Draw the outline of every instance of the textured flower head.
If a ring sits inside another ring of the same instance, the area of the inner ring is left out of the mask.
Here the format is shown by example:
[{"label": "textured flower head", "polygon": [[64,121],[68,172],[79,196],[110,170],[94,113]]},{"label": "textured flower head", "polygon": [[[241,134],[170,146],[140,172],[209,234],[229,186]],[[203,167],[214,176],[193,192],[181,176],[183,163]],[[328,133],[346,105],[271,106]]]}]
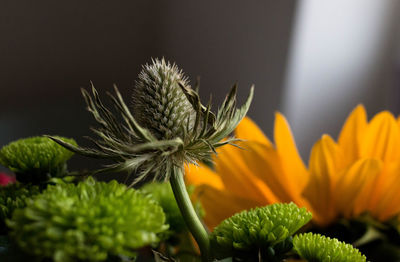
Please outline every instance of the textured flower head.
[{"label": "textured flower head", "polygon": [[93,130],[100,138],[94,141],[96,148],[84,148],[75,146],[53,137],[56,142],[77,153],[88,156],[113,160],[113,164],[96,172],[107,172],[124,171],[135,174],[134,183],[145,179],[164,180],[169,178],[171,170],[175,167],[182,168],[185,163],[193,163],[209,159],[211,154],[220,146],[234,142],[235,138],[230,138],[221,142],[221,140],[230,134],[247,112],[253,95],[252,88],[248,100],[240,109],[236,109],[236,87],[232,88],[216,115],[210,111],[210,104],[206,107],[201,104],[198,94],[189,86],[183,74],[176,66],[162,60],[154,59],[150,65],[145,65],[139,75],[133,94],[133,115],[115,87],[116,97],[109,94],[123,120],[119,122],[114,114],[103,105],[96,90],[92,87],[92,96],[85,90],[81,90],[90,111],[101,127]]},{"label": "textured flower head", "polygon": [[266,259],[270,256],[278,256],[280,252],[283,254],[291,249],[291,236],[311,219],[312,215],[304,208],[298,208],[294,203],[288,204],[275,204],[260,208],[256,208],[249,211],[242,211],[225,220],[218,226],[214,230],[211,235],[211,242],[216,258],[223,258],[231,256],[246,257],[257,257],[261,254]]},{"label": "textured flower head", "polygon": [[318,234],[308,233],[296,235],[293,240],[293,244],[295,252],[299,254],[303,258],[311,262],[334,262],[338,261],[343,262],[365,262],[367,258],[363,255],[355,248],[352,245],[341,242],[336,239],[332,239],[328,237],[322,236]]},{"label": "textured flower head", "polygon": [[[32,137],[16,140],[1,148],[0,153],[0,164],[8,168],[15,173],[19,182],[28,183],[39,183],[47,180],[52,177],[57,177],[63,175],[66,171],[66,162],[74,153],[62,147],[47,137]],[[72,145],[76,145],[76,142],[72,139],[61,137],[56,137],[58,140],[66,142]]]},{"label": "textured flower head", "polygon": [[160,206],[150,198],[133,189],[129,189],[125,186],[114,181],[107,183],[94,181],[90,178],[76,185],[72,184],[58,184],[54,186],[50,186],[40,194],[33,198],[28,200],[25,209],[16,209],[11,220],[7,223],[12,230],[11,235],[20,247],[28,253],[43,258],[50,258],[57,262],[72,261],[105,261],[108,257],[117,255],[133,256],[136,249],[159,242],[159,233],[164,232],[168,227],[165,223],[165,216]]}]

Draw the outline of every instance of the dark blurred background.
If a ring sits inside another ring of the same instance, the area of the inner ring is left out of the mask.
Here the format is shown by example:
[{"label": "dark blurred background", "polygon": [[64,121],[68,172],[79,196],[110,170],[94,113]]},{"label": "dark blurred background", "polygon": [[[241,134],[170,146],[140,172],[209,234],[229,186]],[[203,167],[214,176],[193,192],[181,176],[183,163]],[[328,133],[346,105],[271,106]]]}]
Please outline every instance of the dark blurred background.
[{"label": "dark blurred background", "polygon": [[[151,57],[163,57],[178,64],[194,83],[197,76],[201,77],[200,95],[205,102],[212,92],[214,104],[219,104],[234,82],[239,84],[240,103],[247,96],[251,83],[256,85],[256,95],[249,114],[271,138],[275,111],[281,111],[288,117],[305,162],[312,144],[323,133],[331,133],[335,138],[348,112],[359,103],[364,103],[370,115],[385,108],[399,114],[400,51],[399,44],[400,1],[362,0],[325,2],[316,0],[297,1],[291,0],[271,1],[54,1],[2,0],[0,7],[0,146],[19,138],[44,134],[56,134],[74,138],[81,144],[87,143],[82,137],[90,134],[89,126],[95,124],[86,110],[80,94],[80,87],[88,87],[90,79],[102,95],[111,90],[114,82],[128,101],[141,65],[150,61]],[[71,163],[73,168],[92,167],[96,163],[76,156]]]}]

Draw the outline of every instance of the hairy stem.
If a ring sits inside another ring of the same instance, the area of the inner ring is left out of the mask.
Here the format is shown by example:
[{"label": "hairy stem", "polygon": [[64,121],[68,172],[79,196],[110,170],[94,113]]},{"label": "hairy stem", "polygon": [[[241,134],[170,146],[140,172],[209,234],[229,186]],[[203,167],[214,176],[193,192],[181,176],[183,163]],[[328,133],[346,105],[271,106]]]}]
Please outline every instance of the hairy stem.
[{"label": "hairy stem", "polygon": [[174,167],[173,171],[170,178],[170,183],[177,203],[180,209],[182,215],[186,224],[196,241],[200,249],[202,260],[204,262],[209,261],[209,246],[210,246],[208,234],[198,217],[194,209],[186,189],[183,176],[182,169],[178,167]]}]

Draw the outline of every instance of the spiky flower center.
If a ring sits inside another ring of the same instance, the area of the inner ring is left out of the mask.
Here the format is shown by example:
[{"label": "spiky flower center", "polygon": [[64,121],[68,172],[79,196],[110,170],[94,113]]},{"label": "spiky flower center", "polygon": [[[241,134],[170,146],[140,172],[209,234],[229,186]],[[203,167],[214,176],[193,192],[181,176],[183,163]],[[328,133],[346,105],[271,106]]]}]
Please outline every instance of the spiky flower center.
[{"label": "spiky flower center", "polygon": [[170,139],[178,137],[184,138],[184,134],[192,128],[195,118],[195,112],[192,106],[183,92],[180,85],[187,87],[187,81],[183,74],[183,72],[179,70],[175,64],[172,65],[164,60],[155,59],[151,65],[145,65],[142,70],[136,83],[133,95],[133,113],[139,124],[148,129],[158,139]]}]

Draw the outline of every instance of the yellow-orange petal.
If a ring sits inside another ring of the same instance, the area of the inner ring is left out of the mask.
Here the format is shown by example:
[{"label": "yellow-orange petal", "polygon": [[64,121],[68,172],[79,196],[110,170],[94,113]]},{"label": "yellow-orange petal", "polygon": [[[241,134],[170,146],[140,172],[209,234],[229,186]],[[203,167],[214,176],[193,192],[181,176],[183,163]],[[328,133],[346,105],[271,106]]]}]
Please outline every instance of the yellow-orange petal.
[{"label": "yellow-orange petal", "polygon": [[300,194],[296,195],[296,191],[291,191],[289,187],[288,188],[290,176],[283,171],[281,160],[275,149],[266,147],[262,144],[255,142],[247,141],[247,150],[240,150],[241,158],[247,163],[252,174],[263,182],[263,184],[267,187],[264,191],[266,199],[272,199],[275,197],[277,201],[284,202],[288,202],[292,201],[299,205],[302,205],[300,198]]},{"label": "yellow-orange petal", "polygon": [[360,196],[363,192],[363,187],[373,181],[377,175],[381,172],[382,165],[380,160],[372,159],[360,159],[339,174],[337,182],[334,188],[333,197],[334,197],[335,207],[337,211],[349,219],[353,215],[356,208],[358,209],[358,214],[360,213],[360,209],[357,205],[361,204],[360,202],[365,200],[365,196]]},{"label": "yellow-orange petal", "polygon": [[195,198],[200,200],[206,212],[204,220],[206,224],[211,230],[221,222],[222,220],[227,218],[238,212],[258,206],[262,206],[257,202],[253,200],[239,197],[227,191],[221,191],[207,185],[203,185],[196,188]]},{"label": "yellow-orange petal", "polygon": [[305,189],[303,194],[310,203],[314,211],[321,220],[317,222],[323,225],[327,225],[333,220],[336,215],[334,212],[332,200],[332,191],[337,179],[336,175],[338,171],[336,167],[338,161],[339,149],[335,142],[328,135],[324,135],[313,147],[311,153],[309,164],[310,179]]},{"label": "yellow-orange petal", "polygon": [[186,184],[198,186],[203,184],[211,186],[219,190],[223,190],[224,188],[223,182],[219,176],[209,168],[203,164],[201,164],[198,166],[192,164],[192,165],[185,166],[185,180]]},{"label": "yellow-orange petal", "polygon": [[236,128],[235,131],[235,136],[238,138],[243,140],[254,141],[264,144],[269,147],[272,147],[272,143],[269,140],[257,125],[248,117],[244,117]]},{"label": "yellow-orange petal", "polygon": [[391,161],[397,159],[399,155],[399,128],[394,117],[389,111],[384,111],[377,114],[371,121],[368,125],[364,136],[362,140],[361,147],[360,156],[367,158],[375,158],[383,160],[385,162]]},{"label": "yellow-orange petal", "polygon": [[338,144],[342,149],[345,155],[344,159],[345,161],[344,165],[346,166],[354,162],[359,158],[360,152],[360,148],[362,137],[363,132],[365,131],[367,124],[367,117],[365,109],[362,105],[358,105],[351,113],[348,117],[340,133],[338,140]]},{"label": "yellow-orange petal", "polygon": [[290,178],[288,179],[290,190],[295,191],[298,195],[304,188],[308,180],[308,173],[304,164],[299,154],[289,125],[285,117],[281,114],[277,112],[275,115],[274,138],[276,149],[282,162],[282,164],[284,171]]},{"label": "yellow-orange petal", "polygon": [[[226,190],[240,197],[252,199],[260,203],[267,203],[271,201],[275,201],[276,197],[272,194],[270,190],[263,180],[258,177],[254,172],[260,168],[251,161],[246,161],[245,155],[250,152],[254,152],[253,147],[253,143],[260,144],[252,141],[245,141],[240,143],[241,147],[246,148],[243,149],[232,146],[226,146],[222,147],[217,150],[218,155],[214,157],[215,169],[223,182]],[[262,148],[267,148],[263,143]]]},{"label": "yellow-orange petal", "polygon": [[373,210],[372,211],[373,215],[382,221],[389,219],[393,216],[399,214],[400,210],[400,162],[396,162],[385,166],[384,171],[382,175],[385,176],[385,180],[380,180],[385,183],[381,183],[382,191],[378,201],[376,202]]}]

